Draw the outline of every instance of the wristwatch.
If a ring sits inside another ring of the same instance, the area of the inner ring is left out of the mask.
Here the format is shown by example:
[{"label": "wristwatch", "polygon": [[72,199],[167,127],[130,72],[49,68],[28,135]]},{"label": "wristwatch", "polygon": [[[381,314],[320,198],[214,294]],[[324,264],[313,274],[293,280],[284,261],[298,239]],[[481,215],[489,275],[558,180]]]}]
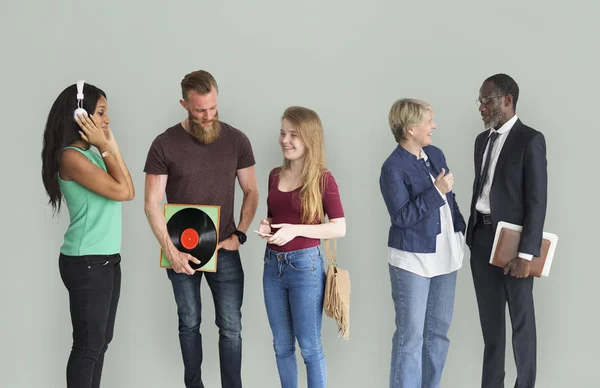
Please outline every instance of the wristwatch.
[{"label": "wristwatch", "polygon": [[239,237],[238,238],[240,243],[240,244],[244,244],[246,242],[247,238],[246,234],[240,231],[241,230],[236,230],[232,233]]}]

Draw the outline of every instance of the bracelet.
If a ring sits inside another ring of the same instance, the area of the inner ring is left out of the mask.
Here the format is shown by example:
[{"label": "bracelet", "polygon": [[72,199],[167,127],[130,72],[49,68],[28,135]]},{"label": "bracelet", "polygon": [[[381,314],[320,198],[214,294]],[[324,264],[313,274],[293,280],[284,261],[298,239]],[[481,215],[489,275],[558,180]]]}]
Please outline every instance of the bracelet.
[{"label": "bracelet", "polygon": [[111,151],[105,151],[101,153],[102,158],[106,158],[107,156],[111,155]]}]

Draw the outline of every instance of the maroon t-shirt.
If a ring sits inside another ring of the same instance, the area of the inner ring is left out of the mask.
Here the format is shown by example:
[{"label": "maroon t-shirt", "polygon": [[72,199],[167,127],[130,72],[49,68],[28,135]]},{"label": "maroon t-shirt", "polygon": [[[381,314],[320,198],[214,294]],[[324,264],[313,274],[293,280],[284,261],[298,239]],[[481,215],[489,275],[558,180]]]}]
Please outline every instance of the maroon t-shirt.
[{"label": "maroon t-shirt", "polygon": [[[300,188],[287,192],[280,191],[278,187],[279,179],[277,174],[280,170],[280,167],[272,170],[269,176],[269,188],[267,200],[267,217],[272,219],[272,224],[288,223],[291,224],[301,224],[301,211]],[[340,198],[337,184],[331,173],[328,171],[323,174],[323,179],[325,179],[325,189],[322,196],[323,211],[328,219],[343,218],[344,214]],[[320,239],[313,239],[299,236],[282,246],[268,244],[268,247],[276,251],[286,252],[314,247],[320,245]],[[319,219],[315,219],[314,225],[320,223]],[[275,233],[276,229],[271,232]]]},{"label": "maroon t-shirt", "polygon": [[236,229],[234,221],[234,198],[237,170],[246,168],[254,165],[255,161],[252,148],[249,140],[243,132],[221,121],[221,135],[215,142],[209,145],[202,144],[193,136],[186,131],[180,123],[169,128],[155,138],[148,152],[144,170],[146,174],[168,175],[166,187],[167,203],[180,204],[216,205],[220,206],[220,218],[219,241],[229,238]]}]

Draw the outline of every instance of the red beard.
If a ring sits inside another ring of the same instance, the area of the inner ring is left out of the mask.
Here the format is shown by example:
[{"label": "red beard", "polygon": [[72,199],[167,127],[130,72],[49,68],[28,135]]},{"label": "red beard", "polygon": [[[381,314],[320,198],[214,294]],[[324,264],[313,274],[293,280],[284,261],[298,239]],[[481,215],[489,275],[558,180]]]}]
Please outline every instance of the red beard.
[{"label": "red beard", "polygon": [[202,144],[211,144],[215,142],[220,136],[220,132],[221,128],[218,118],[218,112],[211,121],[210,127],[204,127],[189,114],[188,120],[190,127],[190,131],[193,136]]}]

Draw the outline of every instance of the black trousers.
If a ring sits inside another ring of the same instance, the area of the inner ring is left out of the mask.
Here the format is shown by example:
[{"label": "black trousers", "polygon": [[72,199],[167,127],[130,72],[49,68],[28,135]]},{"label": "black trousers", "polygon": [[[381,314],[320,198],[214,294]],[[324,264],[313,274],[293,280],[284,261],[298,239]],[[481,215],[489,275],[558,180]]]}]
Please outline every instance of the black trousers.
[{"label": "black trousers", "polygon": [[73,343],[66,370],[67,388],[98,388],[100,384],[104,357],[108,344],[112,341],[116,312],[120,294],[121,279],[120,254],[106,255],[68,256],[61,254],[59,258],[59,267],[62,280],[69,293],[70,311],[73,330]]},{"label": "black trousers", "polygon": [[534,388],[536,376],[536,331],[533,296],[533,277],[519,279],[503,273],[503,269],[489,264],[494,237],[494,232],[491,224],[484,224],[482,218],[478,217],[477,223],[473,230],[473,239],[470,262],[484,343],[484,351],[481,388],[503,388],[505,375],[506,313],[506,303],[508,305],[512,329],[512,343],[517,373],[515,388]]}]

